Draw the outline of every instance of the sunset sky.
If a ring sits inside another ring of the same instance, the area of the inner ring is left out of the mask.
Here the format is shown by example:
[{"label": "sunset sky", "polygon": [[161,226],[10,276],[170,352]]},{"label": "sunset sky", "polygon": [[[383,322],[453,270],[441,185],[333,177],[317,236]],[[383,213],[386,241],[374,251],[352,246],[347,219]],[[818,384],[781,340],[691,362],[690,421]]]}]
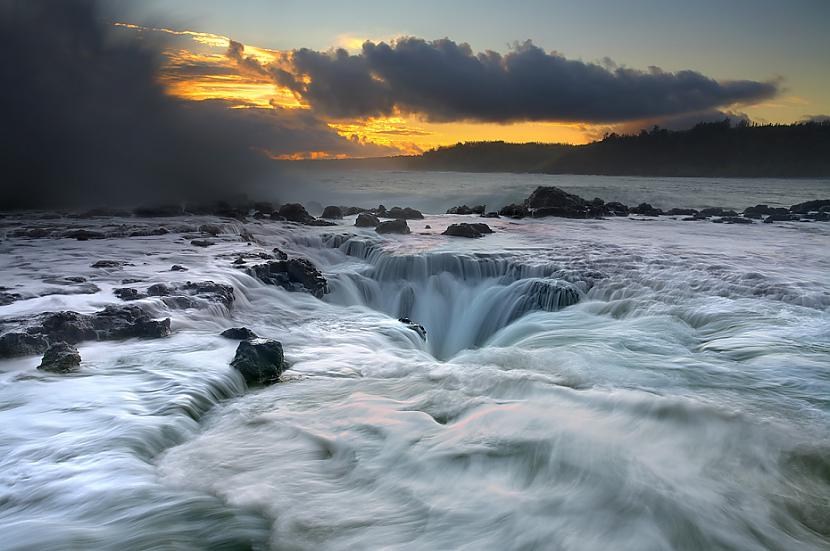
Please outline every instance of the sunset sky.
[{"label": "sunset sky", "polygon": [[251,110],[249,115],[266,117],[287,130],[303,134],[293,145],[260,146],[273,158],[339,157],[408,154],[461,141],[489,140],[585,143],[611,131],[630,132],[656,124],[675,129],[728,115],[758,122],[791,122],[830,114],[830,32],[830,3],[822,0],[782,2],[752,1],[603,1],[495,2],[491,1],[343,2],[176,0],[105,0],[103,13],[119,34],[162,42],[163,61],[158,78],[168,93],[186,100],[218,100],[227,108]]}]

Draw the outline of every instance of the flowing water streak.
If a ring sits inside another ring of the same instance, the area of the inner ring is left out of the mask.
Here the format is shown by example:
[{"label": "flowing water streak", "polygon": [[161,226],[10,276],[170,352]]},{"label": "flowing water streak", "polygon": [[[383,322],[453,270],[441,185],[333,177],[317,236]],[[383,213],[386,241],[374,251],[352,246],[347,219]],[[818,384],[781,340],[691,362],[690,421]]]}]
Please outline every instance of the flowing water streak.
[{"label": "flowing water streak", "polygon": [[[244,244],[229,238],[204,253],[181,242],[176,235],[98,242],[11,240],[2,245],[6,283],[42,293],[58,265],[69,275],[85,275],[102,290],[92,295],[36,295],[0,309],[3,318],[62,308],[92,311],[115,300],[110,292],[129,276],[151,282],[213,279],[234,285],[237,300],[233,310],[171,311],[156,298],[141,301],[157,315],[172,315],[175,335],[162,341],[82,344],[83,370],[64,378],[34,371],[35,357],[3,362],[0,380],[0,520],[10,548],[146,547],[176,544],[184,548],[270,545],[275,548],[571,548],[576,549],[825,548],[830,540],[829,414],[830,302],[828,295],[828,230],[819,225],[729,227],[665,220],[650,224],[627,221],[494,221],[497,234],[474,242],[421,234],[426,223],[438,229],[459,218],[439,216],[412,223],[414,236],[383,238],[350,227],[337,232],[262,222],[245,224],[265,251],[274,246],[314,259],[331,281],[332,293],[323,300],[263,285],[229,264]],[[292,366],[286,383],[249,392],[228,365],[235,343],[216,337],[220,329],[240,324],[282,341]],[[134,265],[102,274],[88,265],[115,252]],[[428,328],[427,343],[395,319],[405,313]],[[173,262],[188,265],[189,273],[167,272]],[[240,233],[242,226],[225,222],[224,231]]]}]

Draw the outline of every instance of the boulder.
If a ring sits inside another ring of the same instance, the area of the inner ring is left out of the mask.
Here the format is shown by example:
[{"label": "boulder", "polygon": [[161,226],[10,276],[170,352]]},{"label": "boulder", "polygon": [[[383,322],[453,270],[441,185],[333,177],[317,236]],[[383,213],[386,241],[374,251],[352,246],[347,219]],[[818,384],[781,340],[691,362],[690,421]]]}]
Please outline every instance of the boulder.
[{"label": "boulder", "polygon": [[277,260],[286,260],[288,257],[287,253],[276,247],[272,249],[274,256]]},{"label": "boulder", "polygon": [[825,207],[830,206],[830,199],[826,199],[824,200],[814,200],[808,201],[791,206],[789,210],[790,212],[798,214],[806,214],[810,212],[817,211]]},{"label": "boulder", "polygon": [[396,219],[392,220],[381,222],[376,227],[375,231],[380,234],[409,234],[411,231],[404,219]]},{"label": "boulder", "polygon": [[231,365],[241,373],[248,385],[267,385],[277,382],[286,368],[282,346],[280,342],[270,339],[257,338],[250,340],[244,340],[239,343]]},{"label": "boulder", "polygon": [[37,334],[32,334],[21,332],[11,332],[0,336],[0,358],[5,358],[41,354],[48,348],[49,344],[48,340],[44,336]]},{"label": "boulder", "polygon": [[732,217],[737,216],[737,212],[733,210],[726,210],[722,208],[718,207],[711,207],[709,208],[705,208],[699,211],[698,215],[702,217],[707,218],[715,216],[720,217]]},{"label": "boulder", "polygon": [[366,212],[358,214],[355,223],[355,227],[377,227],[380,223],[380,221],[376,215],[369,213]]},{"label": "boulder", "polygon": [[248,328],[244,327],[240,327],[238,328],[231,328],[227,329],[221,333],[221,336],[229,339],[236,340],[249,340],[259,338],[253,331]]},{"label": "boulder", "polygon": [[175,264],[171,266],[170,271],[180,272],[187,271],[189,269],[181,265]]},{"label": "boulder", "polygon": [[565,192],[559,188],[552,186],[539,186],[531,194],[524,203],[527,207],[532,209],[543,208],[558,208],[577,209],[582,208],[586,205],[586,201],[579,196]]},{"label": "boulder", "polygon": [[172,294],[171,288],[167,285],[162,283],[157,283],[159,284],[154,284],[147,288],[147,296],[168,296]]},{"label": "boulder", "polygon": [[341,207],[344,216],[351,216],[365,212],[367,212],[370,210],[365,208],[351,206],[353,207]]},{"label": "boulder", "polygon": [[470,238],[477,238],[484,237],[484,235],[493,233],[492,229],[487,224],[481,223],[460,223],[450,225],[443,233],[442,235]]},{"label": "boulder", "polygon": [[110,260],[100,260],[91,265],[92,268],[116,268],[121,267],[126,264],[122,261]]},{"label": "boulder", "polygon": [[81,357],[76,347],[71,344],[64,342],[58,342],[49,346],[44,355],[40,364],[37,369],[54,373],[67,373],[73,371],[80,365]]},{"label": "boulder", "polygon": [[275,209],[272,203],[265,201],[260,202],[254,202],[252,206],[254,210],[263,215],[269,215],[273,213]]},{"label": "boulder", "polygon": [[303,205],[296,203],[290,203],[281,206],[277,214],[283,219],[292,222],[308,225],[314,224],[317,220],[308,213]]},{"label": "boulder", "polygon": [[418,210],[407,207],[403,208],[397,207],[393,207],[393,208],[383,212],[382,215],[379,211],[378,216],[385,218],[402,219],[404,220],[409,219],[423,219],[423,214]]},{"label": "boulder", "polygon": [[326,206],[323,211],[321,217],[327,219],[343,219],[343,212],[341,208],[337,206]]},{"label": "boulder", "polygon": [[302,258],[295,258],[288,260],[278,260],[246,268],[247,273],[265,283],[282,287],[290,291],[303,291],[308,292],[319,299],[329,290],[326,279],[309,260]]},{"label": "boulder", "polygon": [[415,322],[408,318],[404,317],[398,320],[410,329],[416,332],[420,336],[422,340],[426,341],[427,337],[427,333],[425,329],[422,325]]}]

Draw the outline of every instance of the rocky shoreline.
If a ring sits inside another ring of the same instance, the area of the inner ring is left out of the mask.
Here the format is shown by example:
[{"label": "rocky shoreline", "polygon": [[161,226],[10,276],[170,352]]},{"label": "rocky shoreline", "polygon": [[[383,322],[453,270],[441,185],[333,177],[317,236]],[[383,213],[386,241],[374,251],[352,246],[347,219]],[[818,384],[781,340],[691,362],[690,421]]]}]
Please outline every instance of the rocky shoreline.
[{"label": "rocky shoreline", "polygon": [[[298,202],[277,206],[264,202],[247,202],[235,206],[225,203],[191,209],[176,206],[144,207],[132,210],[97,209],[78,214],[40,213],[23,217],[12,214],[0,218],[6,239],[72,239],[81,241],[180,234],[184,247],[209,248],[220,242],[242,242],[249,248],[257,240],[241,223],[253,220],[326,227],[343,226],[342,219],[353,216],[355,228],[374,229],[377,234],[411,234],[407,220],[421,220],[425,216],[413,207],[371,208],[326,206],[319,218],[313,216]],[[129,303],[155,298],[170,310],[204,309],[216,304],[230,311],[236,299],[233,286],[208,280],[179,282],[162,280],[122,279],[122,286],[112,288],[113,296],[121,301],[89,314],[66,310],[44,313],[28,319],[0,319],[0,359],[43,354],[39,369],[55,373],[69,373],[77,370],[83,361],[75,345],[87,341],[109,341],[133,338],[156,339],[171,335],[171,318],[154,319],[141,305]],[[488,211],[484,205],[450,207],[445,214],[486,218],[534,218],[601,219],[620,217],[643,220],[671,217],[685,221],[707,221],[726,224],[830,221],[830,199],[802,202],[786,208],[760,204],[738,211],[722,208],[674,208],[663,211],[645,202],[633,207],[596,198],[588,200],[555,187],[539,186],[523,203],[507,205],[496,211]],[[268,285],[275,285],[293,292],[304,292],[319,299],[329,292],[327,279],[309,259],[290,255],[275,247],[270,253],[255,248],[219,255],[228,257],[232,266]],[[249,385],[273,384],[287,368],[280,341],[261,337],[245,327],[228,329],[221,336],[241,340],[231,365],[240,372]],[[494,229],[482,222],[448,223],[444,231],[427,234],[476,239],[492,234]],[[101,291],[97,285],[78,275],[48,280],[57,286],[52,294],[89,294]],[[104,258],[89,266],[111,276],[130,264],[120,260]],[[21,290],[0,286],[0,306],[28,298]],[[213,223],[195,224],[176,219],[192,216],[215,216],[235,224],[232,230],[226,225]],[[121,219],[91,228],[77,227],[79,221],[104,218]],[[426,340],[424,327],[405,317],[398,321]],[[175,263],[168,272],[187,272],[188,267]],[[159,224],[146,220],[164,218]]]}]

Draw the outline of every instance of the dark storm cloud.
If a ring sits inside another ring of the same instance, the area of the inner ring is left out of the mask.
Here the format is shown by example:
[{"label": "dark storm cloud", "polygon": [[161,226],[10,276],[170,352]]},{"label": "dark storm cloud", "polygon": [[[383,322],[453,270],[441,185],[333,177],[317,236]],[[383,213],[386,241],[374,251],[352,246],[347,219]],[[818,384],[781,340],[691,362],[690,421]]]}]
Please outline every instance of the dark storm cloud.
[{"label": "dark storm cloud", "polygon": [[[280,84],[290,87],[320,112],[333,117],[375,116],[388,115],[397,107],[404,111],[421,113],[435,121],[471,120],[492,122],[541,121],[617,122],[671,116],[714,109],[722,106],[757,102],[777,94],[776,83],[743,80],[717,81],[694,71],[665,72],[655,67],[642,71],[619,67],[606,58],[602,65],[567,59],[559,55],[547,53],[529,42],[518,44],[506,56],[490,51],[475,54],[469,46],[445,39],[428,42],[417,38],[404,38],[392,44],[366,42],[359,54],[353,55],[341,49],[331,52],[321,52],[305,49],[293,50],[293,75],[283,74],[277,77]],[[298,75],[307,75],[312,82],[306,84]]]},{"label": "dark storm cloud", "polygon": [[[0,0],[0,73],[3,77],[0,97],[3,131],[0,135],[0,208],[109,204],[212,199],[246,191],[274,178],[273,164],[265,155],[311,150],[325,150],[356,154],[364,148],[360,144],[343,139],[310,113],[293,113],[278,109],[232,109],[223,101],[190,102],[167,96],[158,82],[161,45],[148,35],[116,36],[93,0]],[[199,72],[202,68],[192,67],[183,70]]]}]

